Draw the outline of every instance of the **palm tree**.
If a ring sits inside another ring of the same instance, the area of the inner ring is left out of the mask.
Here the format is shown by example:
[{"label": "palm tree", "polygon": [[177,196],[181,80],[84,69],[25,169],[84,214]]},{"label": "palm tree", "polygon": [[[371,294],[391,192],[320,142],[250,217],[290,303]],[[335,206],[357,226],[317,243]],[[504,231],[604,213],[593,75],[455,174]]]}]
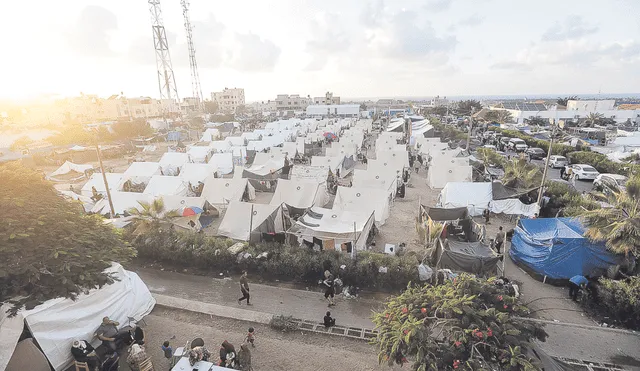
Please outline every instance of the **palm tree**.
[{"label": "palm tree", "polygon": [[138,202],[142,209],[132,208],[126,211],[131,215],[135,217],[135,227],[134,234],[139,235],[158,228],[163,224],[168,223],[168,219],[182,216],[177,210],[165,210],[165,205],[162,198],[156,198],[152,203],[142,202]]},{"label": "palm tree", "polygon": [[506,163],[504,169],[505,173],[502,181],[503,185],[514,188],[519,188],[528,189],[536,187],[540,185],[542,178],[542,174],[538,166],[527,162],[524,156]]},{"label": "palm tree", "polygon": [[485,116],[485,120],[492,121],[502,124],[509,122],[512,120],[512,116],[510,112],[505,110],[490,110]]},{"label": "palm tree", "polygon": [[565,108],[568,104],[568,101],[571,100],[577,100],[577,96],[572,96],[568,97],[563,97],[565,98],[558,97],[557,102],[556,100],[557,105],[564,106]]},{"label": "palm tree", "polygon": [[607,207],[597,208],[593,210],[585,210],[581,217],[587,228],[585,236],[594,241],[605,242],[608,249],[615,253],[628,255],[640,256],[640,176],[636,175],[626,183],[626,190],[619,192],[615,192],[608,195],[600,194],[597,196],[604,199],[612,207]]},{"label": "palm tree", "polygon": [[600,113],[594,112],[595,113],[590,113],[586,118],[585,123],[589,125],[588,126],[592,127],[605,117],[604,116],[604,115]]}]

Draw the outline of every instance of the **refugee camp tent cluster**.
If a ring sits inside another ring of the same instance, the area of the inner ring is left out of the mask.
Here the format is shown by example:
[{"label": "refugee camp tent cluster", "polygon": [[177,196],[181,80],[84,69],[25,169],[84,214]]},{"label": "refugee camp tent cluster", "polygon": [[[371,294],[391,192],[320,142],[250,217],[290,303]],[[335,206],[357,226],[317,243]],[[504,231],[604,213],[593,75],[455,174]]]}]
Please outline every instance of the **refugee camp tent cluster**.
[{"label": "refugee camp tent cluster", "polygon": [[62,165],[48,176],[47,179],[56,182],[61,182],[76,181],[88,176],[89,172],[93,170],[93,166],[89,164],[76,164],[69,161],[65,161]]},{"label": "refugee camp tent cluster", "polygon": [[[11,318],[7,312],[11,304],[6,304],[0,307],[0,370],[49,370],[50,366],[57,371],[67,370],[72,364],[73,359],[70,351],[73,341],[79,339],[88,339],[96,349],[101,343],[94,335],[101,322],[102,318],[106,316],[124,326],[139,321],[153,310],[155,300],[147,287],[137,274],[124,270],[121,265],[114,263],[106,271],[113,275],[114,282],[81,294],[75,299],[61,298],[51,299],[31,309],[23,309]],[[25,340],[20,340],[23,336],[28,336]]]},{"label": "refugee camp tent cluster", "polygon": [[451,208],[466,207],[471,216],[477,216],[481,215],[485,209],[489,208],[491,212],[513,215],[520,215],[528,217],[533,217],[539,213],[539,207],[537,203],[526,205],[516,198],[520,194],[514,190],[511,198],[502,199],[503,192],[498,193],[498,199],[494,198],[494,188],[509,190],[501,184],[494,186],[495,182],[448,182],[441,191],[437,206],[444,208]]}]

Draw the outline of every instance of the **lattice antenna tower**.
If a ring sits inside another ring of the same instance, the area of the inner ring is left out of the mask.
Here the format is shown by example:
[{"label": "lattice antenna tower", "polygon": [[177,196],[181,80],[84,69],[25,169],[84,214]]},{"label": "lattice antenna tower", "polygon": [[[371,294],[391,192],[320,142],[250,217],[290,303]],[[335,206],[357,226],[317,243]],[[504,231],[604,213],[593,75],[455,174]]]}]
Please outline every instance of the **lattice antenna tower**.
[{"label": "lattice antenna tower", "polygon": [[165,28],[163,24],[160,0],[148,0],[149,9],[151,14],[153,36],[156,59],[157,73],[160,98],[169,100],[171,111],[176,112],[174,104],[180,104],[173,70]]},{"label": "lattice antenna tower", "polygon": [[202,91],[199,76],[196,58],[196,54],[193,41],[192,28],[189,15],[189,2],[186,0],[181,0],[182,9],[183,9],[184,24],[186,32],[189,55],[191,76],[192,91],[192,95],[197,101],[197,107],[200,111],[204,111],[204,104]]}]

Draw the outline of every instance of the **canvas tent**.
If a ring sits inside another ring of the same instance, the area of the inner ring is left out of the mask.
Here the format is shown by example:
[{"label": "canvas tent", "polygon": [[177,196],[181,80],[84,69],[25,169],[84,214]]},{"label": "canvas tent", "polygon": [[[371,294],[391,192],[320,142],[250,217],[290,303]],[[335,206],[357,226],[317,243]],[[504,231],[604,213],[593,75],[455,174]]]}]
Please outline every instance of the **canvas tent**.
[{"label": "canvas tent", "polygon": [[[127,192],[111,191],[111,199],[114,207],[115,215],[124,215],[126,211],[132,208],[141,209],[139,202],[149,203],[153,201],[153,196],[148,194],[131,192]],[[105,197],[97,202],[90,212],[103,215],[108,215],[110,212],[109,200]]]},{"label": "canvas tent", "polygon": [[61,181],[55,178],[64,175],[75,176],[70,180],[75,180],[80,179],[85,176],[86,172],[93,169],[93,166],[89,164],[75,164],[66,160],[60,167],[48,176],[47,178],[54,181]]},{"label": "canvas tent", "polygon": [[180,196],[187,196],[189,192],[188,184],[180,177],[160,175],[155,175],[150,180],[143,193],[155,196],[167,196],[171,195]]},{"label": "canvas tent", "polygon": [[287,232],[290,235],[297,237],[300,243],[315,244],[320,245],[322,249],[330,249],[343,250],[343,245],[346,252],[350,252],[345,246],[347,244],[355,245],[355,250],[362,250],[366,249],[368,237],[374,225],[375,216],[373,211],[344,211],[334,210],[317,207],[313,207],[301,217],[296,222]]},{"label": "canvas tent", "polygon": [[[199,231],[202,227],[199,219],[200,219],[201,214],[187,216],[183,216],[185,209],[192,208],[197,208],[204,210],[207,208],[208,204],[204,197],[194,197],[172,196],[162,196],[162,198],[166,212],[174,211],[177,212],[180,216],[169,219],[171,223],[177,226],[188,230]],[[192,225],[189,223],[193,221]]]},{"label": "canvas tent", "polygon": [[[95,187],[96,191],[100,194],[106,197],[106,189],[102,173],[94,173],[84,185],[81,190],[81,194],[84,196],[91,197],[93,196],[92,188]],[[109,190],[112,191],[116,190],[123,176],[123,173],[106,173],[107,182],[109,186]]]},{"label": "canvas tent", "polygon": [[255,204],[238,201],[231,201],[229,204],[223,219],[218,230],[219,235],[233,239],[245,241],[260,241],[262,233],[281,233],[286,231],[287,227],[287,222],[282,205],[275,205]]},{"label": "canvas tent", "polygon": [[537,202],[532,204],[526,204],[522,203],[519,199],[505,199],[501,200],[493,200],[490,204],[489,208],[492,213],[499,214],[501,213],[509,215],[520,215],[525,216],[531,218],[539,214],[539,207]]},{"label": "canvas tent", "polygon": [[190,159],[188,153],[174,152],[168,152],[164,153],[159,161],[163,174],[169,176],[175,176],[179,174],[184,164],[188,163]]},{"label": "canvas tent", "polygon": [[390,195],[387,190],[371,188],[357,187],[343,187],[339,186],[336,195],[333,206],[333,210],[364,211],[369,211],[373,209],[375,212],[375,222],[384,225],[389,215],[390,207]]},{"label": "canvas tent", "polygon": [[313,181],[321,184],[325,184],[328,176],[328,169],[322,166],[300,165],[296,165],[292,167],[290,179],[292,180],[305,181]]},{"label": "canvas tent", "polygon": [[[285,154],[281,153],[276,153],[268,152],[270,153],[259,152],[261,153],[256,153],[252,166],[256,166],[263,165],[271,161],[281,163],[284,165]],[[289,157],[290,160],[293,157]]]},{"label": "canvas tent", "polygon": [[125,183],[129,181],[134,185],[146,185],[153,175],[161,175],[162,173],[160,164],[156,162],[133,162],[129,167],[123,174],[119,185],[117,188],[118,190],[122,190]]},{"label": "canvas tent", "polygon": [[222,140],[223,141],[211,141],[208,146],[212,149],[214,153],[219,153],[230,152],[232,146],[230,142]]},{"label": "canvas tent", "polygon": [[234,170],[233,157],[233,153],[214,153],[208,162],[209,165],[215,166],[219,174],[225,175],[233,172]]},{"label": "canvas tent", "polygon": [[623,256],[615,255],[608,251],[604,243],[593,243],[584,236],[585,229],[579,220],[570,218],[543,218],[541,219],[521,219],[514,233],[509,253],[514,262],[524,266],[538,275],[554,279],[569,279],[576,275],[596,277],[602,275],[610,266],[622,263]]},{"label": "canvas tent", "polygon": [[212,205],[218,208],[221,206],[225,206],[234,201],[241,201],[244,194],[248,195],[248,199],[251,200],[255,199],[255,189],[249,184],[247,179],[241,178],[225,179],[227,178],[216,178],[211,176],[205,180],[201,197],[207,200]]},{"label": "canvas tent", "polygon": [[180,176],[183,180],[194,188],[198,186],[198,183],[204,183],[207,178],[212,175],[216,174],[216,169],[215,165],[211,164],[204,164],[188,163],[183,166]]},{"label": "canvas tent", "polygon": [[445,163],[443,164],[438,164],[430,166],[427,176],[427,184],[430,188],[435,189],[444,188],[449,182],[472,182],[473,178],[473,167],[468,165],[458,165]]},{"label": "canvas tent", "polygon": [[252,166],[243,170],[243,178],[249,179],[252,186],[257,190],[267,192],[273,192],[276,186],[275,182],[279,178],[284,166],[284,161],[278,161],[270,160],[265,163],[257,166]]},{"label": "canvas tent", "polygon": [[75,201],[78,201],[82,203],[84,211],[89,212],[93,209],[94,205],[94,201],[88,196],[81,195],[69,190],[70,191],[63,190],[59,190],[59,192],[64,198]]},{"label": "canvas tent", "polygon": [[454,271],[462,271],[472,273],[478,275],[486,275],[495,276],[497,273],[497,265],[500,258],[490,247],[479,242],[460,242],[452,240],[443,241],[439,239],[436,246],[436,255],[435,260],[439,262],[439,267],[450,269]]},{"label": "canvas tent", "polygon": [[270,203],[273,205],[287,204],[287,207],[292,207],[298,209],[306,209],[315,206],[324,206],[326,199],[326,186],[320,184],[315,182],[303,181],[280,179]]},{"label": "canvas tent", "polygon": [[211,154],[213,150],[210,146],[189,146],[187,152],[192,162],[197,163],[206,163],[209,161]]},{"label": "canvas tent", "polygon": [[218,129],[214,128],[208,128],[203,134],[200,140],[202,142],[211,142],[216,140],[220,138],[220,132]]},{"label": "canvas tent", "polygon": [[[4,370],[12,356],[24,327],[27,327],[47,359],[56,371],[66,370],[72,363],[73,359],[70,351],[72,343],[75,339],[93,339],[92,344],[96,347],[101,343],[93,335],[99,326],[102,318],[106,316],[123,324],[129,323],[129,316],[138,321],[150,313],[155,304],[155,300],[142,280],[135,273],[124,270],[121,265],[114,262],[107,272],[112,273],[116,279],[113,283],[91,291],[87,294],[80,294],[76,300],[63,298],[51,299],[29,310],[23,309],[16,316],[9,318],[7,313],[8,303],[0,307],[0,370]],[[26,363],[18,360],[20,364]]]},{"label": "canvas tent", "polygon": [[471,216],[476,216],[481,215],[484,210],[489,207],[489,203],[492,201],[492,184],[489,182],[476,183],[468,182],[450,182],[445,185],[440,194],[437,206],[445,208],[467,207]]},{"label": "canvas tent", "polygon": [[386,190],[394,197],[397,189],[397,174],[390,171],[384,172],[376,172],[372,170],[363,170],[355,169],[352,180],[352,186],[358,188],[374,188]]}]

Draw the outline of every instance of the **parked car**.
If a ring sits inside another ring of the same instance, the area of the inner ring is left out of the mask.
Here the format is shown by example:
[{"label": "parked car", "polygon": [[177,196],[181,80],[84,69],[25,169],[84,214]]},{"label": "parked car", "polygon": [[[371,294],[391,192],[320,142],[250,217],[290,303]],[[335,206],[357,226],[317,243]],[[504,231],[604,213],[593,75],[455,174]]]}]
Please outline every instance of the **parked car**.
[{"label": "parked car", "polygon": [[593,184],[594,189],[602,192],[608,194],[613,192],[617,192],[624,191],[625,187],[628,177],[622,175],[616,174],[612,174],[604,173],[606,174],[601,174],[596,177]]},{"label": "parked car", "polygon": [[525,141],[521,139],[517,138],[512,138],[509,140],[508,147],[517,152],[521,152],[525,151],[528,147]]},{"label": "parked car", "polygon": [[[568,165],[568,161],[566,157],[557,155],[552,155],[549,160],[549,167],[554,168],[560,168],[565,167]],[[542,159],[546,161],[546,158]]]},{"label": "parked car", "polygon": [[565,174],[567,174],[567,170],[570,168],[575,176],[575,180],[583,180],[585,179],[590,180],[594,180],[599,175],[600,175],[598,171],[593,167],[589,165],[581,164],[574,164],[566,166]]},{"label": "parked car", "polygon": [[482,148],[493,149],[491,150],[497,151],[497,147],[494,145],[488,144],[486,144],[482,146]]},{"label": "parked car", "polygon": [[532,159],[540,159],[544,158],[546,154],[545,151],[540,148],[530,148],[525,151],[525,153]]}]

